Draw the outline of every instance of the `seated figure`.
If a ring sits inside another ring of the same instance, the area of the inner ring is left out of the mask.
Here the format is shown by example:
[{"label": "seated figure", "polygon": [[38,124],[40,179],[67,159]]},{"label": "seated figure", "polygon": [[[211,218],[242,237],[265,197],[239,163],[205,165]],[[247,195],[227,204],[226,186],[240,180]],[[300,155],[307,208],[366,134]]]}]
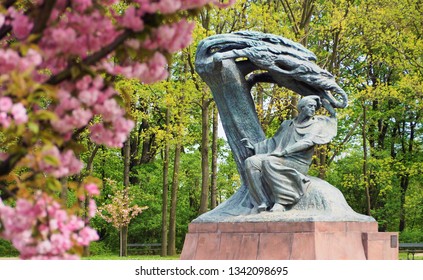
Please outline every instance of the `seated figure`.
[{"label": "seated figure", "polygon": [[299,114],[296,118],[282,122],[281,126],[273,137],[257,143],[251,143],[249,139],[245,138],[241,140],[246,147],[254,151],[255,155],[246,159],[244,163],[247,176],[247,183],[251,201],[257,212],[269,211],[284,211],[299,201],[304,194],[308,181],[307,173],[311,163],[315,145],[328,144],[337,132],[337,122],[335,116],[315,116],[315,112],[322,106],[321,101],[319,96],[310,95],[303,98],[299,101],[297,106]]}]

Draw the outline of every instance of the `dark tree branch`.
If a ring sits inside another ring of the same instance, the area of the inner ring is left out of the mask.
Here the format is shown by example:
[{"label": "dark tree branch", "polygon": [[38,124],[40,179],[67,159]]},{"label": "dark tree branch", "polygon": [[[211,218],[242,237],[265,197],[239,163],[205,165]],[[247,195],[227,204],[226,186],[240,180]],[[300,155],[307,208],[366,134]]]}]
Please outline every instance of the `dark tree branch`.
[{"label": "dark tree branch", "polygon": [[37,33],[42,33],[43,31],[46,27],[52,11],[56,3],[56,0],[45,0],[41,8],[37,18],[35,19],[34,26],[32,30],[32,33],[39,34]]},{"label": "dark tree branch", "polygon": [[7,160],[3,161],[0,162],[0,176],[3,176],[9,174],[20,160],[27,154],[23,152],[19,152],[10,156]]},{"label": "dark tree branch", "polygon": [[12,6],[14,5],[17,0],[6,0],[2,5],[7,9]]},{"label": "dark tree branch", "polygon": [[12,197],[16,197],[17,188],[12,191],[7,188],[7,186],[1,185],[0,186],[1,194],[0,196],[1,200],[5,200]]},{"label": "dark tree branch", "polygon": [[0,29],[0,40],[4,38],[12,29],[13,28],[9,25],[3,25]]}]

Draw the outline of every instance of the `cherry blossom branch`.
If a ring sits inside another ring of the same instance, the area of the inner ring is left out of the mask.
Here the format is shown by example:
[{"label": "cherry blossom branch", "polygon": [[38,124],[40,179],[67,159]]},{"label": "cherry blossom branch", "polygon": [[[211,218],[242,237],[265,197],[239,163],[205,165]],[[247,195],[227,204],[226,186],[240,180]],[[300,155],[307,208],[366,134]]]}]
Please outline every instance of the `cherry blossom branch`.
[{"label": "cherry blossom branch", "polygon": [[[97,52],[91,55],[84,59],[82,63],[88,65],[92,65],[104,58],[111,53],[120,45],[133,34],[133,31],[127,29],[120,35],[111,43]],[[71,69],[76,65],[74,64],[69,66],[64,70],[56,75],[53,76],[46,82],[47,84],[56,85],[71,77]]]}]

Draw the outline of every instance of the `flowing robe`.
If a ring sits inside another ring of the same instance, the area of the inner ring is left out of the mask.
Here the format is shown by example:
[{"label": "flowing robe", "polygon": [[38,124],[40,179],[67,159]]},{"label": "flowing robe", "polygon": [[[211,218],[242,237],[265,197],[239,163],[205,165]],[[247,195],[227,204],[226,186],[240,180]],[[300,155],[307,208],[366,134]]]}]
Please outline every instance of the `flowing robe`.
[{"label": "flowing robe", "polygon": [[[337,122],[334,117],[316,116],[301,124],[296,122],[296,119],[284,121],[276,133],[272,138],[257,143],[253,145],[256,153],[255,157],[258,165],[261,165],[262,178],[263,186],[250,186],[253,192],[255,187],[262,187],[268,196],[270,201],[284,205],[288,205],[295,204],[304,194],[306,184],[309,180],[306,175],[312,160],[315,145],[325,144],[330,142],[337,132]],[[273,153],[279,153],[285,151],[285,155],[281,157],[269,155]]]}]

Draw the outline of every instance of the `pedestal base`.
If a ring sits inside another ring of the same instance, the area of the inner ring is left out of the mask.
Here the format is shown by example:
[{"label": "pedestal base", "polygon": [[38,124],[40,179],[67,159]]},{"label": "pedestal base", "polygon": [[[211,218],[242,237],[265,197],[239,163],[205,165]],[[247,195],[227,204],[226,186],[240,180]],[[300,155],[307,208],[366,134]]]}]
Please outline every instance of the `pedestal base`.
[{"label": "pedestal base", "polygon": [[244,223],[239,223],[191,223],[184,244],[181,259],[188,260],[246,260],[250,259],[265,260],[276,260],[280,259],[293,260],[398,260],[398,233],[377,232],[377,222],[266,222]]}]

